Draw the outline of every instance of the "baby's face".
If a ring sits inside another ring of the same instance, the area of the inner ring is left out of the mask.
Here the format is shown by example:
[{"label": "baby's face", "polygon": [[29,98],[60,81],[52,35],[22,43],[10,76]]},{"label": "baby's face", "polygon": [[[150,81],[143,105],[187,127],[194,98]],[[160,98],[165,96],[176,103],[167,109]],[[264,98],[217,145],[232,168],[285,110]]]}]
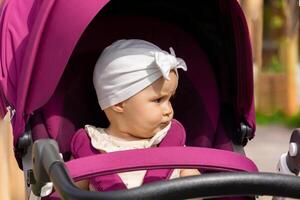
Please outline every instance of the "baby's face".
[{"label": "baby's face", "polygon": [[171,71],[169,75],[170,79],[171,80],[167,80],[162,77],[146,88],[137,94],[130,98],[124,101],[124,118],[128,123],[127,129],[130,134],[135,137],[142,138],[149,138],[153,136],[157,132],[167,126],[170,122],[173,117],[173,110],[172,105],[170,101],[171,97],[175,94],[177,87],[178,83],[178,79],[175,72]]}]

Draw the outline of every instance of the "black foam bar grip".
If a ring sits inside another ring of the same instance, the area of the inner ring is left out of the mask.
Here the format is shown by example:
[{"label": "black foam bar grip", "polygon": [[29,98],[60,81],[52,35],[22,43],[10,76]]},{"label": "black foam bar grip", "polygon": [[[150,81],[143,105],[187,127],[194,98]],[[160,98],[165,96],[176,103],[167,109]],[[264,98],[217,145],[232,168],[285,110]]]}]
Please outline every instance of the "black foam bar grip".
[{"label": "black foam bar grip", "polygon": [[233,196],[249,196],[264,195],[288,197],[300,199],[300,178],[294,176],[271,173],[247,173],[239,172],[235,173],[231,172],[221,173],[203,174],[199,176],[194,176],[152,183],[133,189],[110,192],[93,192],[82,190],[76,187],[67,172],[63,162],[55,162],[50,169],[50,178],[61,195],[63,199],[80,200],[86,199],[93,200],[100,200],[131,199],[183,199],[199,197],[205,198]]}]

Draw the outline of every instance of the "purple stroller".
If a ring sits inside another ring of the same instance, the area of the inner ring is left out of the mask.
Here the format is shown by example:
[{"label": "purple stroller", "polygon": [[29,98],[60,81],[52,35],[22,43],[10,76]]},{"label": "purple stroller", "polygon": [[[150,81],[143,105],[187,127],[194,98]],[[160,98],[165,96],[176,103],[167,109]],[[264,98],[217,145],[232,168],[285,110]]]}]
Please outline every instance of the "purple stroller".
[{"label": "purple stroller", "polygon": [[[151,1],[129,0],[92,0],[52,1],[32,0],[5,0],[1,8],[1,66],[0,82],[1,90],[1,112],[10,111],[12,115],[15,155],[20,167],[24,170],[27,183],[32,195],[43,197],[49,195],[53,184],[62,199],[180,199],[198,197],[215,197],[267,195],[286,196],[300,198],[300,181],[296,177],[263,173],[258,173],[255,164],[243,155],[243,146],[254,136],[255,126],[253,96],[253,81],[251,48],[245,18],[237,2],[217,0],[207,1],[200,6],[194,1],[155,0]],[[86,157],[70,161],[70,142],[74,133],[86,124],[92,124],[104,127],[109,123],[98,106],[91,79],[94,65],[103,48],[119,38],[138,38],[150,41],[165,49],[171,46],[175,48],[178,55],[186,60],[189,69],[186,74],[180,74],[180,83],[174,103],[175,118],[182,122],[187,132],[186,147],[169,147],[127,151]],[[121,172],[146,169],[159,173],[164,168],[199,168],[204,173],[200,176],[150,183],[134,189],[104,192],[90,192],[78,189],[72,181]],[[58,194],[54,193],[51,198]]]}]

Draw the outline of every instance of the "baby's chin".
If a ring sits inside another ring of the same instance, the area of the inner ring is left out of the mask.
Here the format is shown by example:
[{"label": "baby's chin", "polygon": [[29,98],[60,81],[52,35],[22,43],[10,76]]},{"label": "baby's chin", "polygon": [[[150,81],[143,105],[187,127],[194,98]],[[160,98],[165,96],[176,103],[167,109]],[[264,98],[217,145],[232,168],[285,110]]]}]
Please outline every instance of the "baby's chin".
[{"label": "baby's chin", "polygon": [[168,124],[160,124],[157,128],[152,131],[148,136],[150,136],[147,138],[152,138],[155,134],[164,129]]},{"label": "baby's chin", "polygon": [[152,138],[155,134],[165,128],[168,124],[161,124],[152,129],[147,131],[140,135],[135,135],[135,137],[142,139],[148,139]]}]

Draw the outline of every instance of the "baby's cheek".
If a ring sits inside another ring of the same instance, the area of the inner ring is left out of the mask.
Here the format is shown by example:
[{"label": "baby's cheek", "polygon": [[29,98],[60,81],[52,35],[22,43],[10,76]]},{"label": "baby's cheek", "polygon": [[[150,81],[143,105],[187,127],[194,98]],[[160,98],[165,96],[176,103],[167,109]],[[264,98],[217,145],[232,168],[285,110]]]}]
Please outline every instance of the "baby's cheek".
[{"label": "baby's cheek", "polygon": [[161,121],[163,118],[163,114],[161,110],[160,109],[156,109],[158,110],[154,110],[153,113],[152,111],[153,117],[155,120],[156,121],[162,122]]},{"label": "baby's cheek", "polygon": [[155,128],[160,125],[160,124],[162,120],[162,115],[158,112],[153,111],[149,111],[149,114],[147,118],[147,122],[148,128],[152,129]]}]

